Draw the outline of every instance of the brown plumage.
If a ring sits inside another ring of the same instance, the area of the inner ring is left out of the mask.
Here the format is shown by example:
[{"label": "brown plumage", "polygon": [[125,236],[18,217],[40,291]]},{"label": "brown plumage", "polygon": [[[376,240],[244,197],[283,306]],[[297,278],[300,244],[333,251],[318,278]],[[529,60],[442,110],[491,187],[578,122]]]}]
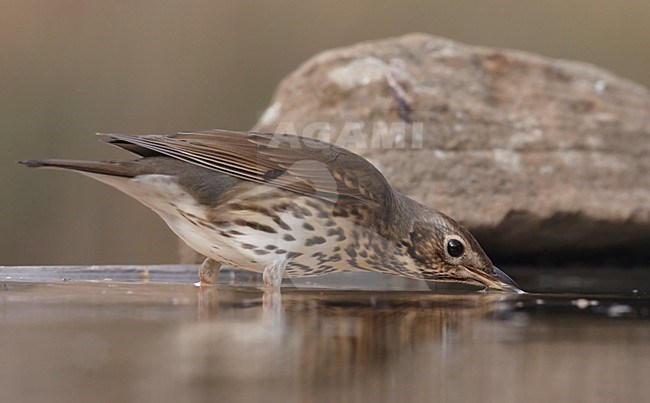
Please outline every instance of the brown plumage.
[{"label": "brown plumage", "polygon": [[266,284],[277,286],[283,276],[317,275],[334,271],[355,270],[383,272],[428,280],[461,282],[506,290],[518,290],[516,284],[502,272],[495,268],[471,234],[446,215],[423,206],[395,191],[377,169],[365,159],[347,150],[318,140],[291,135],[213,130],[209,131],[143,136],[103,133],[104,140],[138,155],[139,159],[131,161],[104,161],[33,160],[21,162],[32,167],[45,167],[75,170],[111,185],[138,199],[159,214],[176,233],[192,247],[208,257],[200,272],[202,282],[213,282],[221,263],[263,272]]}]

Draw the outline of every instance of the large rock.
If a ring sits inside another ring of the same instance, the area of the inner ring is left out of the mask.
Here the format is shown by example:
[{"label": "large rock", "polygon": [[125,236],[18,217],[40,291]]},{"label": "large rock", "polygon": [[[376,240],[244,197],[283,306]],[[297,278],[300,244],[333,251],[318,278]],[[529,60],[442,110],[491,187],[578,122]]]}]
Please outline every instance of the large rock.
[{"label": "large rock", "polygon": [[[282,131],[322,137],[357,152],[375,164],[398,190],[459,220],[475,233],[494,260],[558,259],[595,257],[604,254],[615,258],[649,256],[650,228],[650,94],[646,88],[585,63],[551,59],[519,51],[470,46],[420,33],[327,51],[311,58],[281,82],[271,103],[254,129],[260,131]],[[380,128],[395,128],[392,147]]]},{"label": "large rock", "polygon": [[[419,201],[451,215],[473,230],[493,254],[509,257],[541,253],[577,254],[609,246],[618,247],[650,241],[650,93],[644,87],[587,64],[545,58],[520,51],[474,47],[426,35],[417,34],[327,51],[307,61],[281,83],[270,106],[254,130],[265,131],[285,130],[309,136],[325,127],[325,136],[371,160],[397,189]],[[405,122],[404,147],[377,148],[381,121],[399,130],[399,122]],[[360,132],[353,126],[358,122],[364,125]]]}]

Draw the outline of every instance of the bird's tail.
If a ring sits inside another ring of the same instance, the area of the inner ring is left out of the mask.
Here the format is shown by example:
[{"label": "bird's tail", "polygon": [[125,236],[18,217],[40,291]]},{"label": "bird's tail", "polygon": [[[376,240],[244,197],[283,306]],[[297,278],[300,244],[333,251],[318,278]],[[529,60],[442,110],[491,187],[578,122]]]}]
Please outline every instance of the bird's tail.
[{"label": "bird's tail", "polygon": [[44,168],[70,170],[86,173],[97,174],[129,178],[133,177],[137,174],[129,162],[123,161],[91,161],[75,160],[53,159],[46,159],[42,160],[24,160],[17,162],[32,168]]}]

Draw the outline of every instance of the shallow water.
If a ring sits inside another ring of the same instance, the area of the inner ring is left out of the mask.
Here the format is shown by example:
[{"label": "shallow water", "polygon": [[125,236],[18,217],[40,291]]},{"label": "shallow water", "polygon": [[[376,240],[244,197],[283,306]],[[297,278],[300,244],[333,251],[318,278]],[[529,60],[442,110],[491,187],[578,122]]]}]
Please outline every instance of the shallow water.
[{"label": "shallow water", "polygon": [[535,293],[520,295],[439,287],[432,293],[428,284],[372,275],[341,275],[287,282],[280,293],[264,293],[257,275],[224,271],[217,287],[193,287],[196,266],[104,266],[100,267],[0,267],[0,389],[3,401],[217,401],[430,401],[465,402],[469,401],[530,402],[567,401],[644,402],[650,393],[650,270],[575,269],[559,271],[508,270],[524,289]]}]

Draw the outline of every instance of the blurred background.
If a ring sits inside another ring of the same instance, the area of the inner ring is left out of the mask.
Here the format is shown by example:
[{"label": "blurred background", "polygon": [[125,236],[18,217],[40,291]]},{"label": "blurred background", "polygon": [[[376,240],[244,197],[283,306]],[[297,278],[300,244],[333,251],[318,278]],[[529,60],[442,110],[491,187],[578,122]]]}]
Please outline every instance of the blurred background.
[{"label": "blurred background", "polygon": [[77,174],[29,170],[14,163],[18,159],[52,157],[90,159],[118,158],[126,154],[96,141],[94,132],[155,133],[214,128],[247,129],[254,125],[268,103],[278,82],[305,60],[324,49],[413,32],[438,35],[472,44],[521,49],[552,57],[579,60],[595,64],[650,87],[650,0],[590,0],[530,2],[514,0],[473,1],[465,0],[380,2],[371,0],[357,0],[338,5],[330,1],[186,0],[91,1],[87,0],[0,0],[0,265],[31,264],[76,264],[169,263],[177,261],[176,238],[153,212],[115,190]]}]

